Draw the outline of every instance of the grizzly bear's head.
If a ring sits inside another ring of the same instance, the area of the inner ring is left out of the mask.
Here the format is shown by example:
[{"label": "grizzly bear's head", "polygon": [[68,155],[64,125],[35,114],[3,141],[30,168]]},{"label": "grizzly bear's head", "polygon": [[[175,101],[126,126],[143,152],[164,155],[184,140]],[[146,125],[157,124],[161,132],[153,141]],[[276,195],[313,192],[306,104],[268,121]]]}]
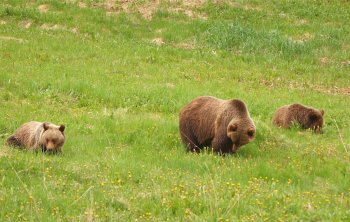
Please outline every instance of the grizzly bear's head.
[{"label": "grizzly bear's head", "polygon": [[323,122],[324,110],[318,110],[314,109],[308,113],[307,114],[307,118],[306,123],[302,126],[306,129],[310,129],[314,130],[315,133],[319,133],[322,132]]},{"label": "grizzly bear's head", "polygon": [[65,141],[65,137],[64,133],[65,127],[64,125],[57,126],[47,123],[43,123],[43,126],[44,130],[41,136],[40,141],[41,147],[44,152],[49,152],[53,153],[60,152],[63,145]]},{"label": "grizzly bear's head", "polygon": [[229,124],[227,128],[227,134],[228,138],[230,138],[233,143],[232,150],[232,152],[236,152],[240,147],[250,142],[255,139],[256,129],[253,123],[250,119],[246,119],[250,121],[238,121],[232,120]]}]

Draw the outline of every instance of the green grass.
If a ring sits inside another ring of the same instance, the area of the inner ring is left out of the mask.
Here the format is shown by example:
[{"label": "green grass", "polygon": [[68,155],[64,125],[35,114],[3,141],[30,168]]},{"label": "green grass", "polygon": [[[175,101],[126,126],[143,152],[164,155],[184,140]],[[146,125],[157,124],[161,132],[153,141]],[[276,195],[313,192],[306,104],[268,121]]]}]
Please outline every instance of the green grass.
[{"label": "green grass", "polygon": [[[155,7],[151,1],[130,2],[127,11],[122,10],[126,3],[115,2],[112,9],[101,0],[70,1],[52,0],[42,1],[5,0],[0,3],[0,137],[4,144],[6,139],[22,123],[32,120],[65,123],[67,138],[63,154],[55,156],[15,149],[3,145],[0,149],[0,221],[234,221],[350,221],[350,114],[349,105],[350,67],[347,63],[350,59],[350,4],[346,1],[211,1],[193,4],[165,0]],[[245,146],[235,155],[223,157],[206,153],[198,155],[186,153],[178,134],[178,111],[194,98],[201,95],[210,95],[225,99],[238,98],[244,100],[257,127],[257,136],[255,141]],[[280,129],[271,125],[271,118],[277,107],[295,102],[325,110],[324,134],[318,135],[297,129]],[[48,4],[48,12],[39,12],[38,6]],[[159,45],[152,42],[156,37],[165,43]],[[145,10],[151,12],[152,18],[142,15]]]}]

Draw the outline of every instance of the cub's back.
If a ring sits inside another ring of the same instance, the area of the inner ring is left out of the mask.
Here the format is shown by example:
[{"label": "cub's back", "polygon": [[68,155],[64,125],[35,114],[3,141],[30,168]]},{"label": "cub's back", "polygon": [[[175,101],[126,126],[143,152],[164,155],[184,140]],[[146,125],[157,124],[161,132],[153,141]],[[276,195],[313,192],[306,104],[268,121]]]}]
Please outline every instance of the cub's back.
[{"label": "cub's back", "polygon": [[15,135],[25,146],[32,147],[36,146],[40,136],[41,131],[43,130],[42,123],[36,121],[32,121],[24,124],[16,130]]},{"label": "cub's back", "polygon": [[272,123],[281,127],[286,127],[286,125],[289,113],[290,105],[286,105],[277,109],[272,119]]}]

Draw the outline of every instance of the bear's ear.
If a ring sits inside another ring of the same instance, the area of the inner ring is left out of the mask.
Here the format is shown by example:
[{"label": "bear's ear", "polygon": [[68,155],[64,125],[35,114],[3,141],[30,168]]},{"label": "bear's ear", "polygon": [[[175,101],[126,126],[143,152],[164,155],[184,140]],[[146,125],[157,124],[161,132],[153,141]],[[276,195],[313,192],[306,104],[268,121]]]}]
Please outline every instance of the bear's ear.
[{"label": "bear's ear", "polygon": [[228,126],[228,132],[235,132],[237,129],[237,124],[232,124]]},{"label": "bear's ear", "polygon": [[320,111],[322,115],[323,117],[324,115],[324,110],[320,110]]},{"label": "bear's ear", "polygon": [[64,133],[65,127],[64,125],[60,125],[59,129],[62,133],[63,131]]},{"label": "bear's ear", "polygon": [[47,124],[46,122],[44,123],[43,124],[44,131],[48,130],[49,128],[48,122]]},{"label": "bear's ear", "polygon": [[313,113],[311,113],[308,118],[309,118],[310,123],[311,122],[314,122],[318,120],[319,118],[319,116],[317,114]]}]

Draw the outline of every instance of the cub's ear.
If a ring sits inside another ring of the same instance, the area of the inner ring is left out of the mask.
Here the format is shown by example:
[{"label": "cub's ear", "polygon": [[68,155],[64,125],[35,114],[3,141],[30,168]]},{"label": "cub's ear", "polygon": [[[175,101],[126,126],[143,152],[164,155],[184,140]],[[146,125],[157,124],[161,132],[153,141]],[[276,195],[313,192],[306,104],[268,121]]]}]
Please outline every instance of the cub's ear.
[{"label": "cub's ear", "polygon": [[64,132],[65,128],[65,126],[64,125],[60,125],[59,130],[59,131]]},{"label": "cub's ear", "polygon": [[46,122],[44,123],[43,124],[44,131],[48,130],[49,128],[48,122],[47,124]]},{"label": "cub's ear", "polygon": [[322,115],[323,117],[324,115],[324,110],[320,110],[320,111]]},{"label": "cub's ear", "polygon": [[308,118],[309,118],[310,123],[311,122],[314,122],[318,120],[319,118],[319,116],[317,114],[313,113],[311,113]]},{"label": "cub's ear", "polygon": [[237,129],[237,124],[231,124],[230,126],[229,124],[227,131],[230,132],[235,132]]}]

